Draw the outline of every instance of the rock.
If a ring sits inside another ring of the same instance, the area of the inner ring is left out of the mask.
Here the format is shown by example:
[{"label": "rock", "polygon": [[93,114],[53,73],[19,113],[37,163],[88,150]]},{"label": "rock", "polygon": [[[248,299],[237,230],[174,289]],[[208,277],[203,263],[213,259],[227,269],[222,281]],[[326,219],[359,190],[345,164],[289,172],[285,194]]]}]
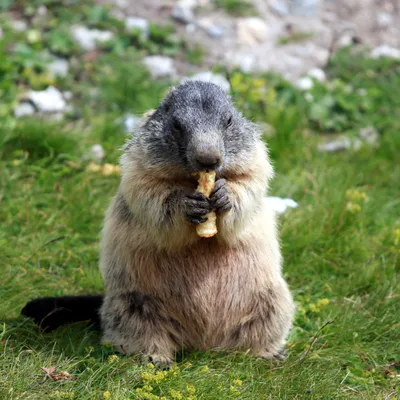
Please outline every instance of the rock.
[{"label": "rock", "polygon": [[307,76],[305,77],[299,78],[295,84],[296,87],[301,90],[307,90],[311,89],[314,85],[313,81],[312,81],[311,77]]},{"label": "rock", "polygon": [[174,66],[172,58],[163,56],[148,56],[144,58],[143,62],[153,79],[170,77],[174,76],[176,72]]},{"label": "rock", "polygon": [[252,45],[263,42],[266,40],[268,33],[268,28],[265,22],[261,18],[257,17],[240,18],[237,23],[237,32],[239,41],[243,44],[248,45]]},{"label": "rock", "polygon": [[104,159],[105,155],[105,153],[104,149],[101,144],[94,144],[90,149],[91,158],[92,158],[97,161],[100,162]]},{"label": "rock", "polygon": [[42,17],[46,16],[48,12],[48,10],[46,6],[43,5],[41,6],[37,9],[36,15],[37,13],[37,16]]},{"label": "rock", "polygon": [[290,12],[293,14],[306,17],[311,17],[316,15],[319,9],[320,0],[290,0],[290,6],[289,4]]},{"label": "rock", "polygon": [[334,152],[344,150],[351,148],[351,142],[349,138],[340,138],[342,139],[337,139],[323,143],[319,144],[318,146],[318,150],[324,152]]},{"label": "rock", "polygon": [[346,137],[341,137],[336,139],[327,141],[318,145],[318,150],[322,152],[336,152],[350,149],[357,150],[361,148],[362,144],[361,140],[357,139],[358,138],[351,140],[350,138]]},{"label": "rock", "polygon": [[387,57],[396,59],[400,59],[400,49],[395,48],[387,45],[382,45],[373,49],[371,53],[371,57],[374,58]]},{"label": "rock", "polygon": [[27,102],[23,102],[14,107],[14,115],[16,118],[20,118],[20,117],[33,115],[35,113],[35,109],[32,104],[31,104]]},{"label": "rock", "polygon": [[55,60],[47,66],[48,69],[54,76],[59,77],[65,77],[68,75],[69,69],[69,65],[67,60],[62,58],[58,58]]},{"label": "rock", "polygon": [[196,24],[192,23],[185,25],[185,29],[186,33],[191,34],[192,34],[196,31],[197,27]]},{"label": "rock", "polygon": [[79,25],[74,25],[71,30],[72,36],[79,46],[85,50],[90,51],[94,50],[96,48],[97,42],[105,42],[113,38],[113,33],[109,31],[103,31],[95,29],[88,29],[87,27]]},{"label": "rock", "polygon": [[31,91],[26,95],[27,99],[31,101],[39,112],[47,113],[62,112],[66,111],[66,103],[63,97],[61,92],[53,86],[49,86],[46,90],[40,91]]},{"label": "rock", "polygon": [[180,5],[175,5],[177,6],[174,6],[171,13],[171,17],[175,20],[186,24],[190,23],[193,19],[194,17],[193,12],[191,8]]},{"label": "rock", "polygon": [[[205,5],[205,2],[200,0],[179,0],[177,3],[177,5],[181,7],[186,8],[192,9],[200,5],[203,6]],[[204,4],[199,4],[202,3]]]},{"label": "rock", "polygon": [[225,63],[229,69],[239,68],[241,72],[248,73],[257,72],[257,67],[256,58],[254,54],[241,52],[234,52],[225,56]]},{"label": "rock", "polygon": [[70,101],[72,99],[73,95],[74,94],[70,91],[64,91],[63,94],[63,96],[66,101]]},{"label": "rock", "polygon": [[228,80],[222,75],[221,74],[217,74],[207,71],[203,72],[201,72],[196,74],[189,78],[185,78],[181,81],[191,80],[195,80],[214,83],[215,84],[221,87],[224,91],[228,93],[230,90],[230,84]]},{"label": "rock", "polygon": [[386,12],[379,12],[377,15],[377,22],[380,27],[387,27],[393,24],[393,18],[391,14]]},{"label": "rock", "polygon": [[3,29],[0,27],[0,39],[2,39],[4,35]]},{"label": "rock", "polygon": [[133,134],[136,129],[140,124],[141,120],[141,117],[135,115],[129,114],[128,114],[124,116],[123,120],[124,132],[127,134]]},{"label": "rock", "polygon": [[143,18],[137,17],[127,17],[125,20],[125,28],[129,30],[138,29],[145,35],[147,36],[149,32],[149,24],[148,20]]},{"label": "rock", "polygon": [[28,27],[26,22],[21,20],[12,20],[11,23],[11,28],[16,31],[22,32],[27,30]]},{"label": "rock", "polygon": [[208,35],[213,38],[218,39],[224,36],[225,31],[224,27],[218,25],[214,25],[210,27],[207,30]]},{"label": "rock", "polygon": [[264,200],[268,207],[274,211],[278,214],[282,214],[289,208],[297,208],[299,204],[292,199],[288,198],[283,198],[271,196],[265,196]]},{"label": "rock", "polygon": [[310,77],[314,78],[320,82],[325,82],[326,80],[326,75],[324,71],[322,69],[318,68],[313,68],[315,69],[312,69],[306,74]]},{"label": "rock", "polygon": [[359,131],[359,135],[361,138],[363,140],[369,144],[374,144],[379,141],[379,136],[375,128],[371,126],[365,128],[363,128]]},{"label": "rock", "polygon": [[127,0],[115,0],[115,3],[118,8],[125,8],[129,6],[129,1]]},{"label": "rock", "polygon": [[353,43],[353,36],[351,35],[346,34],[342,36],[341,36],[337,43],[337,46],[340,47],[347,47],[352,45]]},{"label": "rock", "polygon": [[282,0],[276,0],[269,6],[271,10],[271,11],[277,15],[282,17],[290,15],[289,14],[289,9],[286,1]]}]

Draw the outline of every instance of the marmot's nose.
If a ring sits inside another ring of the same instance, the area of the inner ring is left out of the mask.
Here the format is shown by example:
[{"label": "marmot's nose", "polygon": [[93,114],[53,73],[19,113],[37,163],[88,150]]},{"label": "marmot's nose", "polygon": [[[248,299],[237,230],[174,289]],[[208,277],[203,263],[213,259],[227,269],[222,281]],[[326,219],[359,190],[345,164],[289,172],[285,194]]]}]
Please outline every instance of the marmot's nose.
[{"label": "marmot's nose", "polygon": [[196,161],[199,165],[201,167],[205,169],[213,169],[217,167],[220,163],[220,156],[219,152],[205,152],[196,156]]}]

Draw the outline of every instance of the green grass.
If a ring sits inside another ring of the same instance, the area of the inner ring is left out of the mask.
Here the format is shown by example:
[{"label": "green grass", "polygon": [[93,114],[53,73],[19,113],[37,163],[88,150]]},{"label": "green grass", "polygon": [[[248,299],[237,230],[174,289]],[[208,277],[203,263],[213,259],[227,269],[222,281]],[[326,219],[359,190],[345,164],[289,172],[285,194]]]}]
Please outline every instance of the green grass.
[{"label": "green grass", "polygon": [[247,0],[214,0],[215,5],[219,8],[223,9],[228,13],[235,16],[252,16],[257,15],[257,11],[254,5],[251,1]]},{"label": "green grass", "polygon": [[[118,177],[87,172],[78,147],[71,148],[72,133],[55,132],[44,124],[41,139],[37,134],[37,122],[24,122],[18,125],[0,164],[0,240],[2,273],[0,315],[2,319],[0,369],[0,398],[14,399],[59,398],[98,399],[109,390],[112,399],[137,398],[136,390],[146,384],[153,387],[153,394],[172,399],[181,397],[170,389],[185,393],[188,385],[194,385],[198,399],[235,398],[248,399],[269,398],[355,398],[393,398],[399,386],[396,367],[391,365],[399,360],[400,324],[398,314],[400,302],[399,268],[400,164],[395,162],[400,144],[399,136],[383,136],[379,148],[333,155],[322,155],[315,150],[316,138],[312,136],[290,141],[290,164],[285,160],[287,152],[275,153],[273,161],[277,172],[271,191],[273,195],[291,196],[299,202],[299,208],[283,215],[281,226],[281,239],[285,262],[284,271],[299,305],[295,326],[290,338],[288,360],[276,366],[238,354],[185,354],[175,370],[164,375],[140,375],[147,370],[134,359],[120,356],[109,359],[110,349],[98,345],[99,335],[82,325],[66,327],[48,335],[41,334],[32,323],[19,317],[19,310],[29,298],[44,295],[58,295],[101,291],[101,281],[97,268],[99,235],[104,211],[118,185]],[[41,368],[52,365],[69,372],[76,380],[63,382],[41,381]],[[346,199],[348,189],[355,189],[368,195],[366,201]],[[83,142],[89,144],[103,135],[97,126]],[[360,204],[360,212],[353,214],[345,209],[349,202]],[[112,132],[115,146],[123,143],[123,136]],[[269,140],[271,148],[282,148],[276,137]],[[109,161],[116,162],[117,153]]]},{"label": "green grass", "polygon": [[[400,125],[400,63],[392,60],[370,60],[359,54],[341,52],[330,61],[327,71],[329,81],[325,84],[316,83],[307,97],[279,77],[270,74],[255,77],[237,73],[231,74],[232,94],[239,109],[252,120],[270,124],[266,138],[276,173],[269,194],[294,198],[300,205],[279,218],[285,274],[297,303],[295,323],[288,344],[288,360],[277,364],[256,360],[247,355],[215,352],[184,354],[170,372],[158,372],[140,364],[138,358],[115,355],[109,347],[99,345],[99,334],[82,324],[68,326],[46,335],[19,314],[26,301],[37,296],[102,292],[102,284],[98,268],[98,246],[103,214],[119,184],[119,176],[89,171],[87,153],[91,145],[101,142],[106,152],[104,163],[117,163],[125,138],[117,118],[127,112],[138,114],[156,106],[170,82],[152,82],[140,62],[143,46],[117,45],[101,52],[96,60],[82,61],[81,55],[55,35],[51,43],[74,53],[78,60],[71,60],[71,74],[65,79],[52,82],[62,89],[73,91],[73,103],[80,116],[55,123],[35,118],[15,119],[11,111],[18,97],[29,85],[48,86],[43,73],[45,62],[30,46],[17,46],[17,52],[10,54],[10,44],[23,39],[6,28],[0,48],[0,190],[0,399],[208,399],[399,399],[400,351],[400,249]],[[374,126],[380,138],[378,146],[363,146],[360,150],[331,154],[317,152],[321,134],[338,132],[353,136],[366,126]],[[120,29],[103,10],[86,8],[78,14],[79,2],[71,1],[71,9],[47,0],[50,13],[67,24],[87,18],[93,26]],[[44,380],[42,366],[70,372],[73,379],[61,381]],[[125,43],[122,34],[115,39]]]}]

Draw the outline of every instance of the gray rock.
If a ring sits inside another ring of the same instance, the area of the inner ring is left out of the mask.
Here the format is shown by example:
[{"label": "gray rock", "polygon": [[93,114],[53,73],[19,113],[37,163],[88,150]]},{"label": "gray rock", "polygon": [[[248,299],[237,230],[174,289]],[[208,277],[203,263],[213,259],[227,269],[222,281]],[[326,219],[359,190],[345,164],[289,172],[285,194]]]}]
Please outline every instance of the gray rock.
[{"label": "gray rock", "polygon": [[191,77],[187,78],[185,78],[181,81],[192,80],[196,80],[213,83],[221,87],[225,92],[229,92],[230,90],[230,84],[228,80],[222,75],[221,74],[217,74],[207,71],[203,72],[201,72],[196,74]]},{"label": "gray rock", "polygon": [[125,25],[126,29],[130,30],[134,29],[138,29],[144,34],[147,36],[149,31],[149,21],[146,19],[138,17],[127,17],[125,20]]},{"label": "gray rock", "polygon": [[47,7],[43,5],[38,8],[36,13],[39,17],[43,17],[47,15],[48,11]]},{"label": "gray rock", "polygon": [[35,109],[32,104],[31,104],[27,102],[23,102],[14,107],[14,115],[16,118],[20,118],[20,117],[33,115],[35,113]]},{"label": "gray rock", "polygon": [[115,5],[120,8],[127,8],[129,5],[129,1],[127,0],[115,0]]},{"label": "gray rock", "polygon": [[2,39],[4,35],[3,29],[0,27],[0,39]]},{"label": "gray rock", "polygon": [[185,25],[185,29],[186,33],[191,34],[195,32],[197,28],[196,24],[192,23]]},{"label": "gray rock", "polygon": [[65,112],[67,105],[64,99],[62,93],[52,85],[45,90],[41,91],[31,91],[27,94],[26,98],[31,101],[39,112],[48,113]]},{"label": "gray rock", "polygon": [[326,75],[324,71],[322,69],[318,68],[313,68],[306,74],[310,77],[314,78],[320,82],[325,82],[326,80]]},{"label": "gray rock", "polygon": [[337,43],[337,46],[340,47],[347,47],[352,45],[353,43],[353,36],[348,34],[344,34],[346,35],[341,36]]},{"label": "gray rock", "polygon": [[217,25],[213,25],[206,30],[209,36],[213,38],[218,39],[224,36],[225,32],[225,31],[224,27]]},{"label": "gray rock", "polygon": [[73,38],[82,49],[89,51],[91,51],[95,49],[97,45],[97,42],[104,42],[109,40],[113,38],[113,33],[109,31],[103,31],[95,29],[90,29],[84,26],[78,25],[74,25],[71,30],[72,36]]},{"label": "gray rock", "polygon": [[289,9],[286,1],[282,0],[276,0],[272,2],[269,7],[270,7],[271,11],[277,15],[282,17],[290,15],[289,14]]},{"label": "gray rock", "polygon": [[152,78],[156,79],[160,78],[173,77],[176,73],[172,58],[163,56],[148,56],[144,58],[143,62],[152,77]]},{"label": "gray rock", "polygon": [[128,114],[123,117],[123,121],[124,132],[127,134],[133,134],[136,129],[140,124],[141,120],[141,117],[135,115],[129,114]]},{"label": "gray rock", "polygon": [[361,138],[363,140],[369,144],[374,144],[378,142],[379,138],[379,136],[375,128],[371,126],[368,127],[364,128],[363,128],[359,131],[359,135]]},{"label": "gray rock", "polygon": [[58,58],[55,60],[47,66],[48,69],[54,76],[59,77],[65,77],[68,75],[69,69],[69,65],[67,60],[62,58]]},{"label": "gray rock", "polygon": [[390,26],[393,22],[393,17],[390,13],[386,12],[379,12],[377,15],[377,22],[380,27],[386,27]]},{"label": "gray rock", "polygon": [[174,6],[171,13],[171,17],[175,20],[186,24],[191,23],[194,17],[192,9],[190,7],[186,7],[181,5],[177,5],[175,6]]},{"label": "gray rock", "polygon": [[374,58],[387,57],[396,59],[400,59],[400,49],[395,48],[387,45],[382,45],[373,49],[371,53],[371,57]]},{"label": "gray rock", "polygon": [[361,140],[360,140],[356,138],[351,140],[350,138],[346,137],[342,137],[332,140],[328,140],[327,142],[319,144],[318,146],[318,150],[322,152],[335,152],[347,150],[351,149],[354,150],[358,150],[361,148],[362,144]]},{"label": "gray rock", "polygon": [[337,139],[323,143],[319,144],[318,146],[318,150],[322,152],[335,152],[345,150],[351,148],[351,140],[348,138],[340,138],[342,139]]},{"label": "gray rock", "polygon": [[268,27],[264,21],[264,20],[258,17],[250,17],[246,18],[240,18],[237,22],[237,29],[238,39],[241,44],[248,45],[253,45],[258,43],[262,43],[266,40],[268,33]]},{"label": "gray rock", "polygon": [[66,101],[70,101],[72,99],[73,95],[74,94],[70,91],[64,91],[63,94],[63,96]]},{"label": "gray rock", "polygon": [[11,23],[11,28],[16,31],[22,32],[27,30],[28,27],[26,22],[21,20],[12,20]]},{"label": "gray rock", "polygon": [[101,144],[95,144],[90,148],[90,152],[91,158],[92,158],[98,162],[100,162],[104,159],[105,155],[105,153],[104,149]]},{"label": "gray rock", "polygon": [[225,55],[225,63],[229,69],[239,68],[242,72],[247,73],[257,72],[258,67],[256,57],[253,53],[239,52],[233,52]]},{"label": "gray rock", "polygon": [[307,90],[311,89],[314,85],[312,78],[308,76],[303,77],[299,78],[295,84],[296,87],[301,90]]},{"label": "gray rock", "polygon": [[311,17],[316,15],[319,9],[320,1],[321,0],[290,0],[290,6],[289,4],[290,11],[293,15],[294,14],[307,17]]}]

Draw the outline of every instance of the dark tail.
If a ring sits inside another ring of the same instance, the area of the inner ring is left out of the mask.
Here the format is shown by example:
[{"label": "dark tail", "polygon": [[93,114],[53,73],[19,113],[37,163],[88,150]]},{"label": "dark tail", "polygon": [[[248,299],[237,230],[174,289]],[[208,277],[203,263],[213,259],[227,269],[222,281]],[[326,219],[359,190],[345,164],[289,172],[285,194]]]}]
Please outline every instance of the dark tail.
[{"label": "dark tail", "polygon": [[98,330],[100,326],[99,310],[103,301],[103,295],[84,295],[80,296],[46,297],[30,300],[22,310],[21,314],[29,318],[33,318],[36,324],[44,331],[49,332],[54,330],[62,325],[75,322],[87,321],[95,325]]}]

